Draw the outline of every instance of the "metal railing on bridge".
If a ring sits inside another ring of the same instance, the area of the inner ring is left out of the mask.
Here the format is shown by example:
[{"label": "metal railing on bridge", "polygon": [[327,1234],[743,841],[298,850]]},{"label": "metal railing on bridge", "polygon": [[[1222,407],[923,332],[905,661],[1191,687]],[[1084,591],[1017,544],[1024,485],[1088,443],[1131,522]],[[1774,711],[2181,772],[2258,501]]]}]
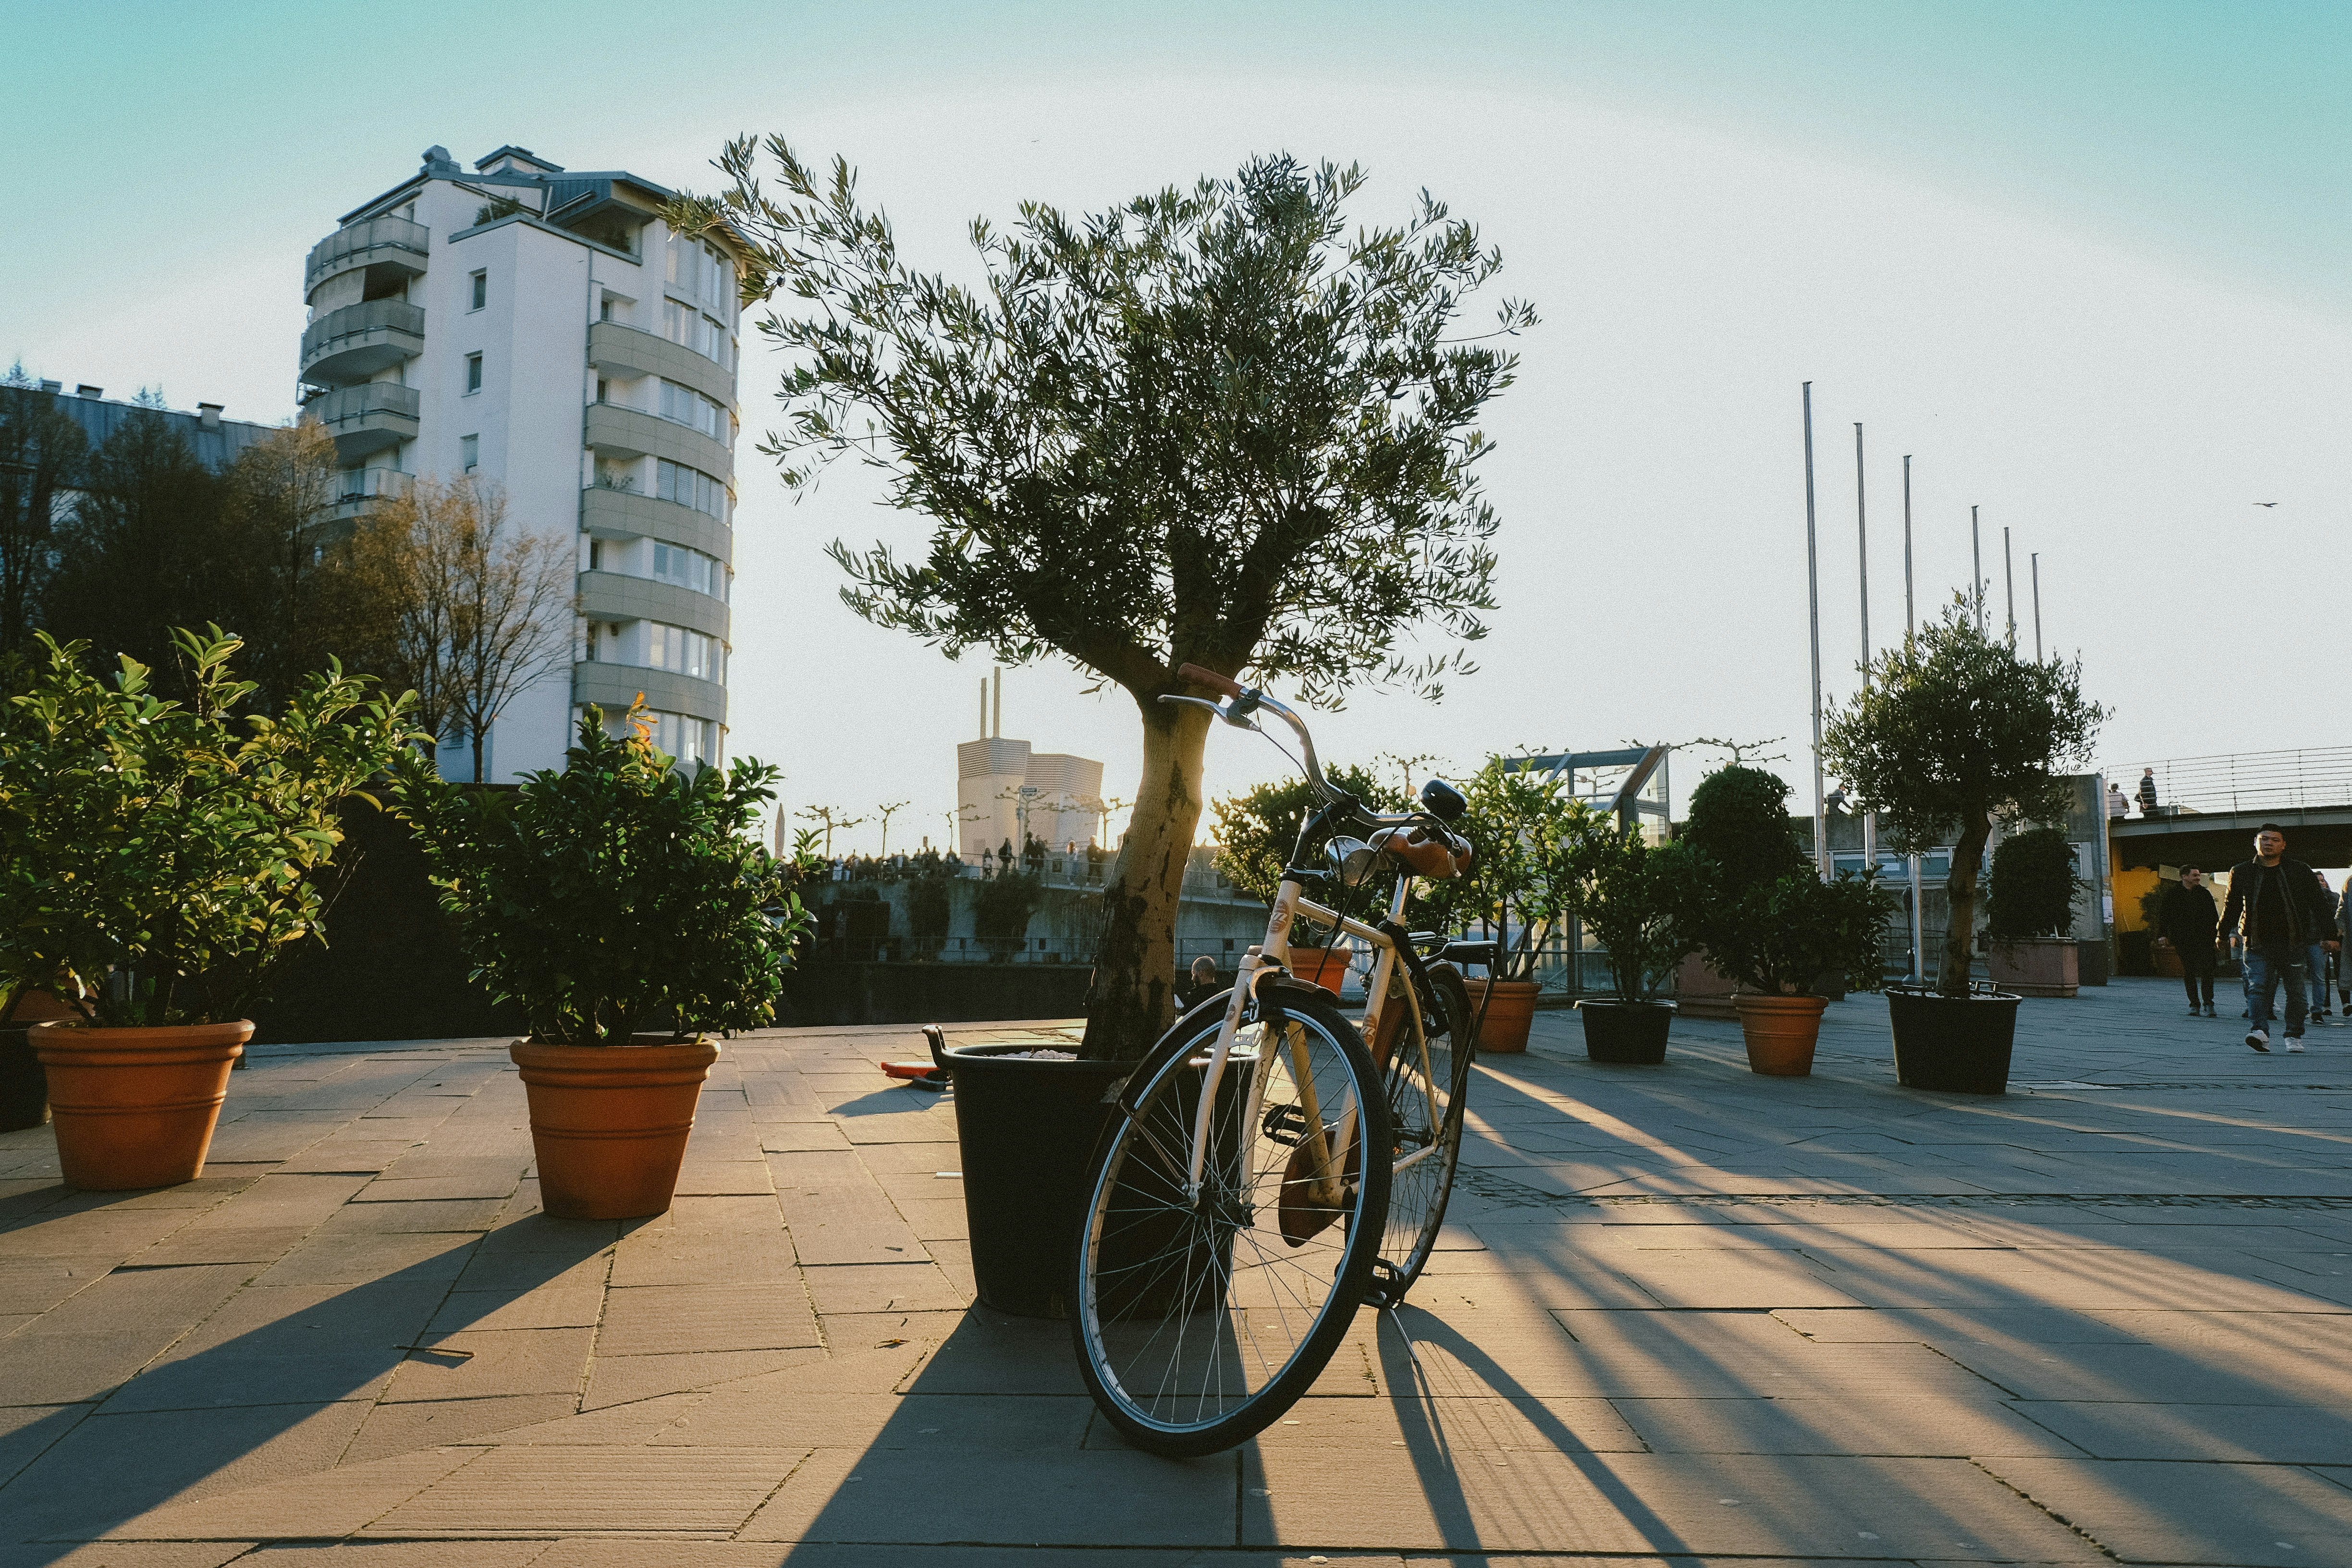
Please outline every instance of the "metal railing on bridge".
[{"label": "metal railing on bridge", "polygon": [[2157,783],[2158,814],[2282,811],[2352,805],[2352,746],[2200,756],[2109,768],[2105,775],[2133,799],[2136,813],[2140,767],[2152,766]]}]

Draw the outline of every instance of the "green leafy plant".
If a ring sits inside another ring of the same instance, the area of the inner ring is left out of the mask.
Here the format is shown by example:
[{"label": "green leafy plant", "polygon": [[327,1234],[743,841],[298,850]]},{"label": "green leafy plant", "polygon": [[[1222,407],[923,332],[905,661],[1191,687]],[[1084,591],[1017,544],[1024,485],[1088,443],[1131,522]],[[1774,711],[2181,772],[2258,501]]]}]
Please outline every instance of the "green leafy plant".
[{"label": "green leafy plant", "polygon": [[1768,888],[1751,889],[1719,921],[1723,945],[1710,947],[1711,955],[1723,971],[1752,990],[1770,994],[1809,994],[1826,976],[1840,976],[1849,991],[1878,990],[1885,984],[1880,933],[1900,903],[1893,893],[1878,886],[1874,875],[1844,873],[1825,883],[1808,868],[1784,877]]},{"label": "green leafy plant", "polygon": [[1025,943],[1028,924],[1042,898],[1042,879],[1035,872],[1006,870],[982,881],[975,900],[975,931],[995,962],[1004,962],[1020,952]]},{"label": "green leafy plant", "polygon": [[324,898],[318,880],[342,838],[335,807],[392,763],[408,738],[406,696],[388,700],[371,679],[331,668],[301,680],[276,720],[235,711],[256,689],[229,668],[241,640],[214,628],[173,633],[191,695],[184,703],[154,696],[146,667],[125,656],[110,680],[84,669],[86,645],[39,638],[42,658],[0,714],[0,1016],[27,987],[55,988],[101,1026],[152,1026],[235,1020],[263,994],[271,969],[299,942],[323,939]]},{"label": "green leafy plant", "polygon": [[1431,920],[1443,930],[1476,922],[1484,935],[1505,942],[1496,978],[1516,980],[1533,978],[1541,933],[1567,911],[1570,877],[1567,851],[1593,818],[1590,809],[1573,798],[1562,780],[1530,769],[1520,757],[1494,756],[1462,787],[1468,809],[1452,829],[1469,837],[1475,854],[1468,877],[1423,885]]},{"label": "green leafy plant", "polygon": [[517,789],[491,791],[444,782],[418,752],[403,756],[395,790],[401,812],[415,826],[478,983],[524,1009],[537,1041],[580,1046],[626,1045],[636,1033],[667,1026],[678,1038],[752,1028],[771,1022],[795,942],[810,927],[789,863],[774,860],[752,835],[778,770],[749,759],[686,773],[651,743],[649,720],[634,706],[618,736],[606,733],[602,710],[589,707],[564,770],[532,773]]},{"label": "green leafy plant", "polygon": [[1561,912],[1576,920],[1604,946],[1616,994],[1629,1000],[1652,998],[1664,987],[1684,958],[1697,947],[1693,918],[1705,904],[1704,862],[1686,844],[1651,846],[1638,829],[1595,813],[1580,821],[1563,847],[1565,876]]},{"label": "green leafy plant", "polygon": [[1691,915],[1691,934],[1711,956],[1737,945],[1740,939],[1735,928],[1751,894],[1769,890],[1786,876],[1811,873],[1811,863],[1797,843],[1786,805],[1790,787],[1775,773],[1734,763],[1709,774],[1693,791],[1688,818],[1675,839],[1696,854],[1704,867],[1705,895]]},{"label": "green leafy plant", "polygon": [[946,864],[945,858],[931,854],[928,863],[914,867],[907,886],[911,956],[922,961],[936,957],[945,944],[951,921],[951,889],[957,876]]},{"label": "green leafy plant", "polygon": [[1987,903],[1987,931],[1996,942],[2063,936],[2072,929],[2075,900],[2089,885],[2077,875],[2074,847],[2061,826],[2042,826],[2007,835],[1992,853]]},{"label": "green leafy plant", "polygon": [[[1305,825],[1317,805],[1311,784],[1299,775],[1264,784],[1213,803],[1218,847],[1214,868],[1245,895],[1271,905]],[[1345,763],[1326,767],[1326,778],[1375,812],[1405,810],[1408,797],[1365,769]],[[1293,930],[1293,944],[1312,947],[1327,942],[1332,933],[1303,921]],[[1349,889],[1331,889],[1331,897],[1347,897]]]},{"label": "green leafy plant", "polygon": [[1966,994],[1983,853],[1995,816],[2013,824],[2060,819],[2069,804],[2069,786],[2061,770],[2069,763],[2086,765],[2092,742],[2106,710],[2082,696],[2079,661],[2030,661],[1980,628],[1969,605],[1958,600],[1934,622],[1865,668],[1862,690],[1834,710],[1823,735],[1823,756],[1866,808],[1876,810],[1900,852],[1930,848],[1948,827],[1958,826],[1948,883],[1949,916],[1937,988],[1947,996]]}]

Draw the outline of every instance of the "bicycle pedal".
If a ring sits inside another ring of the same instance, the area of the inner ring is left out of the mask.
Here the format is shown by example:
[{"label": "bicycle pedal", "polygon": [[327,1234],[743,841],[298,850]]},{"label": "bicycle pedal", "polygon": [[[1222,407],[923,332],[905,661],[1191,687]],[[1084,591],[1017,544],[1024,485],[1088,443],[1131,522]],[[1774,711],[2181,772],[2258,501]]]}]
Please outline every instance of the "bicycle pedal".
[{"label": "bicycle pedal", "polygon": [[1297,1148],[1307,1135],[1308,1126],[1303,1109],[1294,1104],[1280,1104],[1268,1109],[1264,1118],[1261,1130],[1266,1139],[1286,1147]]}]

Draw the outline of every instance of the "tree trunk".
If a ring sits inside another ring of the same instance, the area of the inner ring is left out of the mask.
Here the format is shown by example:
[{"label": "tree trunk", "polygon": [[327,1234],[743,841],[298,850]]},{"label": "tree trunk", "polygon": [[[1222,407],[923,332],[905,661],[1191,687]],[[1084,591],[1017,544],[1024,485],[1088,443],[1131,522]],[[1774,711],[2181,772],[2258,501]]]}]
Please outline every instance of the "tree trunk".
[{"label": "tree trunk", "polygon": [[1104,895],[1106,921],[1088,994],[1087,1030],[1080,1056],[1089,1059],[1139,1058],[1173,1021],[1176,922],[1184,869],[1202,812],[1202,756],[1211,717],[1200,708],[1160,705],[1150,692],[1138,697],[1145,729],[1142,774],[1126,837]]},{"label": "tree trunk", "polygon": [[1947,886],[1948,909],[1948,925],[1937,977],[1938,994],[1957,997],[1968,993],[1980,862],[1990,834],[1990,813],[1973,808],[1961,816],[1961,837],[1954,848]]}]

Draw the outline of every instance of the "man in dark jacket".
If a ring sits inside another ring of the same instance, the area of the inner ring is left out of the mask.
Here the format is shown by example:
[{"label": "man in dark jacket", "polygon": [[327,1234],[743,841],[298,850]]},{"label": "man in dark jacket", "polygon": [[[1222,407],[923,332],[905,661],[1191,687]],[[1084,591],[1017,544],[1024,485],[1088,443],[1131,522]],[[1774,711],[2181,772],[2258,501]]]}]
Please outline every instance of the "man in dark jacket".
[{"label": "man in dark jacket", "polygon": [[2181,869],[2179,883],[2170,890],[2161,908],[2163,933],[2171,942],[2181,963],[2190,1016],[2216,1016],[2213,1000],[2213,984],[2217,964],[2218,910],[2210,889],[2204,885],[2200,868],[2187,866]]},{"label": "man in dark jacket", "polygon": [[2255,836],[2256,858],[2232,868],[2228,899],[2221,918],[2221,931],[2225,937],[2242,929],[2249,984],[2250,1026],[2245,1043],[2259,1053],[2270,1050],[2268,1027],[2277,988],[2283,980],[2287,990],[2286,1051],[2302,1053],[2307,983],[2305,952],[2310,942],[2332,936],[2332,912],[2323,903],[2314,868],[2284,857],[2284,835],[2275,824],[2263,824]]}]

